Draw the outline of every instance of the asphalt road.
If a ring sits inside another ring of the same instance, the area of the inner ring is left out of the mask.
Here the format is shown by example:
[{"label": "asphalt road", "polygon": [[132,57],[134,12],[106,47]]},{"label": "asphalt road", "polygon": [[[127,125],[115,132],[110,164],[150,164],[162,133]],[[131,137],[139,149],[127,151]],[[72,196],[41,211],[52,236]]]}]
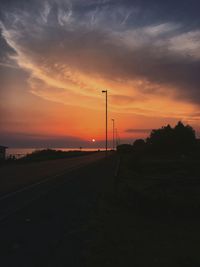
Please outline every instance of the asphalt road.
[{"label": "asphalt road", "polygon": [[15,267],[64,266],[86,266],[85,252],[87,248],[88,243],[95,242],[96,229],[90,229],[90,222],[99,209],[99,202],[103,197],[104,193],[113,186],[113,179],[116,168],[117,160],[116,155],[111,155],[106,159],[97,159],[90,162],[63,174],[57,175],[56,179],[52,179],[44,183],[38,184],[37,186],[2,199],[0,201],[1,214],[0,229],[0,266],[5,267]]},{"label": "asphalt road", "polygon": [[[1,176],[0,183],[0,196],[1,196],[10,192],[19,190],[23,187],[29,186],[32,183],[40,182],[42,180],[47,180],[51,177],[59,176],[71,170],[76,169],[82,166],[89,164],[105,157],[105,152],[98,152],[96,153],[91,153],[91,154],[73,158],[58,159],[38,162],[23,163],[15,164],[11,164],[0,166],[0,172]],[[108,152],[111,153],[113,152]]]}]

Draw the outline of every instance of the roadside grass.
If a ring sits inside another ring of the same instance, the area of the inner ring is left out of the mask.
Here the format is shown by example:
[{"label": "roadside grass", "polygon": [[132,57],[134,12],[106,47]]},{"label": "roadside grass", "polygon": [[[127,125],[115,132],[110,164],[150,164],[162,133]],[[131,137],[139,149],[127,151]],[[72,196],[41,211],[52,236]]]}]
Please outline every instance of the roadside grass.
[{"label": "roadside grass", "polygon": [[175,215],[199,217],[200,199],[200,161],[196,160],[180,159],[176,158],[172,159],[162,159],[156,158],[152,159],[145,157],[138,158],[131,154],[126,154],[121,156],[121,164],[119,176],[118,193],[118,197],[129,205],[133,205],[141,211],[139,212],[153,212],[159,216],[171,213]]},{"label": "roadside grass", "polygon": [[169,217],[171,216],[157,218],[151,214],[142,214],[142,215],[135,211],[134,207],[128,207],[119,201],[114,200],[107,196],[107,198],[105,197],[98,217],[92,223],[93,231],[97,232],[97,237],[95,241],[90,243],[90,249],[86,253],[88,267],[92,266],[99,267],[105,266],[114,267],[121,267],[125,266],[129,267],[133,266],[172,267],[182,267],[189,266],[195,267],[200,266],[199,241],[200,239],[199,220],[184,220],[180,218]]},{"label": "roadside grass", "polygon": [[94,266],[98,267],[105,266],[114,267],[123,266],[127,266],[180,267],[190,266],[195,267],[200,266],[200,256],[199,251],[200,233],[199,226],[200,222],[199,209],[200,200],[199,171],[200,169],[199,162],[195,161],[187,162],[182,159],[152,159],[144,158],[136,159],[132,154],[127,154],[122,157],[117,188],[111,185],[100,201],[100,206],[97,215],[93,219],[88,227],[92,228],[96,235],[95,241],[91,242],[89,249],[86,251],[87,267]]}]

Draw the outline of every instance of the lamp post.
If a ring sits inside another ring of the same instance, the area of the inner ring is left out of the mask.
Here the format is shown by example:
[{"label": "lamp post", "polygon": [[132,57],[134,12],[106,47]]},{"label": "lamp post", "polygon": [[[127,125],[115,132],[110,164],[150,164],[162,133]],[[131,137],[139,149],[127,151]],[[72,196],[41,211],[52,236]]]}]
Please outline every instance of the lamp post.
[{"label": "lamp post", "polygon": [[105,141],[106,154],[107,156],[107,151],[108,139],[107,130],[108,126],[107,128],[108,124],[107,121],[108,121],[107,117],[108,117],[107,102],[107,90],[101,90],[103,91],[101,92],[106,94],[106,143]]},{"label": "lamp post", "polygon": [[115,121],[116,120],[112,119],[113,125],[113,150],[115,150],[115,135],[114,137],[115,133]]}]

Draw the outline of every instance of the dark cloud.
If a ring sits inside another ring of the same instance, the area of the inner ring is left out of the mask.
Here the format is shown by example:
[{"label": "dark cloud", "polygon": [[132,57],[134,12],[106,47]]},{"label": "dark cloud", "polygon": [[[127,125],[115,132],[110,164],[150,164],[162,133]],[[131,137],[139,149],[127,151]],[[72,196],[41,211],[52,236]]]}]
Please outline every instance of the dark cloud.
[{"label": "dark cloud", "polygon": [[194,26],[200,24],[199,12],[200,4],[199,0],[190,0],[192,1],[184,0],[170,0],[166,1],[154,0],[118,0],[116,1],[111,1],[112,4],[115,5],[117,4],[122,6],[126,6],[130,9],[134,7],[139,8],[139,14],[140,19],[138,21],[138,17],[134,19],[134,23],[138,23],[138,25],[142,25],[152,23],[156,23],[159,21],[165,21],[184,22]]},{"label": "dark cloud", "polygon": [[[9,2],[8,15],[3,20],[8,30],[15,30],[14,40],[23,50],[29,60],[39,66],[50,75],[55,71],[54,63],[65,64],[73,70],[81,69],[84,73],[91,75],[95,74],[111,80],[128,80],[141,79],[156,84],[156,87],[139,87],[140,91],[147,95],[152,93],[165,95],[169,93],[159,88],[171,87],[177,97],[199,104],[200,98],[200,78],[199,74],[200,56],[198,43],[200,42],[199,15],[197,17],[199,2],[194,0],[190,1],[160,1],[156,0],[140,1],[74,1],[70,2],[59,0],[47,2],[48,15],[45,10],[45,6],[38,1],[30,2],[30,6],[23,1]],[[32,10],[32,5],[40,11],[40,16]],[[24,6],[23,10],[15,9],[20,4]],[[140,25],[134,22],[140,18]],[[13,23],[13,16],[17,20]]]},{"label": "dark cloud", "polygon": [[[87,13],[96,9],[107,11],[112,15],[112,10],[117,8],[119,9],[118,16],[120,13],[120,9],[126,8],[131,11],[137,8],[138,12],[134,13],[130,16],[130,26],[134,21],[134,25],[148,25],[149,23],[153,23],[169,21],[177,21],[186,22],[191,25],[195,26],[200,24],[199,12],[200,4],[199,0],[170,0],[166,1],[154,0],[110,0],[106,1],[102,0],[75,0],[71,1],[63,0],[50,0],[46,1],[54,5],[54,10],[58,5],[65,9],[69,4],[73,7],[73,11],[83,17]],[[14,11],[18,9],[24,10],[25,9],[29,10],[30,13],[34,14],[35,11],[38,11],[43,3],[39,0],[25,1],[27,0],[1,0],[0,7],[1,5],[1,16],[4,16],[6,11],[10,10]]]}]

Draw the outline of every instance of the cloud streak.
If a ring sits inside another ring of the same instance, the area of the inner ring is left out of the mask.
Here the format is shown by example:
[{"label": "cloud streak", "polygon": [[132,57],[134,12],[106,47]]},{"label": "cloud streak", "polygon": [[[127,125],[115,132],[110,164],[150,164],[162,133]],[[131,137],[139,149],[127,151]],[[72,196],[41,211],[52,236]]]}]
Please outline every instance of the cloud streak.
[{"label": "cloud streak", "polygon": [[[31,12],[30,8],[21,10],[10,7],[6,9],[0,25],[4,40],[15,53],[9,55],[9,59],[15,60],[19,67],[30,73],[29,83],[31,92],[45,99],[73,105],[89,106],[93,108],[99,108],[103,104],[100,100],[100,88],[110,88],[112,111],[129,112],[152,116],[156,113],[160,116],[180,117],[184,110],[189,114],[194,112],[198,108],[200,97],[200,77],[198,71],[200,67],[200,30],[185,27],[184,22],[158,20],[157,22],[139,25],[133,23],[140,14],[142,6],[130,4],[127,0],[123,6],[120,0],[113,7],[113,1],[50,1],[40,3],[36,0],[35,9],[39,12]],[[176,107],[175,115],[169,107]],[[165,110],[161,109],[162,105]]]}]

